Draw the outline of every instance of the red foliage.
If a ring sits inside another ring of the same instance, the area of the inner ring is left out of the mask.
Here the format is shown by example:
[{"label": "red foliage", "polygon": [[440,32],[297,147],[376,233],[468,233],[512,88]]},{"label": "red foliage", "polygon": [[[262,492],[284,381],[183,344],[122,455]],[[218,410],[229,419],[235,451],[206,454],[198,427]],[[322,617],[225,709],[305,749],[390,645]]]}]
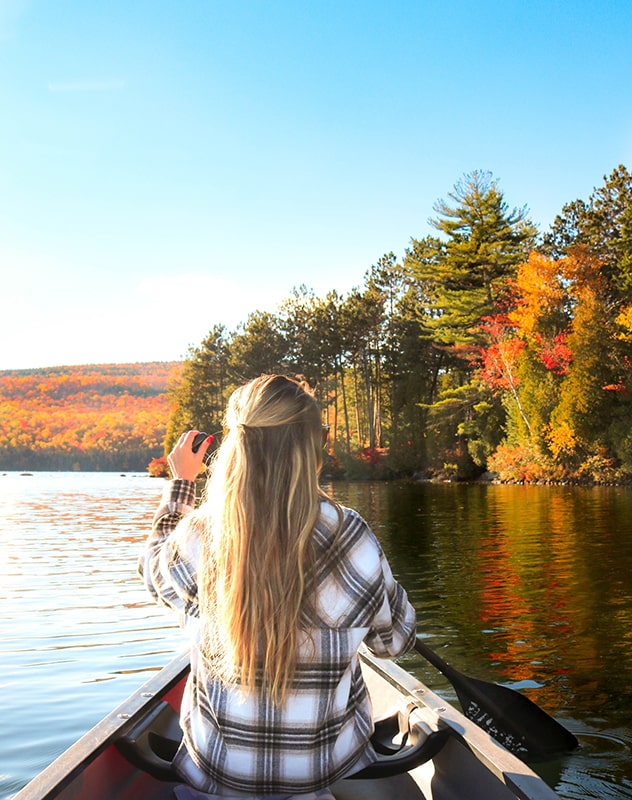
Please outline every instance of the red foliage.
[{"label": "red foliage", "polygon": [[491,345],[486,349],[481,348],[481,366],[480,375],[491,388],[506,390],[517,384],[512,369],[525,345],[524,341],[514,338],[501,343]]},{"label": "red foliage", "polygon": [[494,390],[507,390],[517,385],[517,379],[515,373],[515,367],[519,356],[525,345],[524,341],[513,334],[513,327],[505,313],[492,316],[485,317],[481,320],[480,327],[490,340],[490,344],[485,348],[480,348],[479,352],[481,364],[480,371],[481,378]]},{"label": "red foliage", "polygon": [[547,369],[557,375],[566,375],[573,358],[572,353],[566,344],[566,334],[563,332],[556,336],[550,341],[545,340],[540,334],[536,334],[536,340],[539,347],[539,357]]},{"label": "red foliage", "polygon": [[361,450],[359,454],[362,461],[372,466],[380,465],[386,456],[387,452],[384,448],[374,448],[366,447]]}]

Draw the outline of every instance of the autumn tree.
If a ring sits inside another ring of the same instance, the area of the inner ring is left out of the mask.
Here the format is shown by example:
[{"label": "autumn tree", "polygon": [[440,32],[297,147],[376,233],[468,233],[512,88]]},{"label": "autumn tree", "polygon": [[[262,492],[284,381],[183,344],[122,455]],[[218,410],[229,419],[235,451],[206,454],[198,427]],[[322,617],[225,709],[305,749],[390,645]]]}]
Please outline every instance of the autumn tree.
[{"label": "autumn tree", "polygon": [[611,285],[609,268],[585,247],[575,246],[564,261],[566,278],[572,299],[572,319],[568,342],[572,357],[565,380],[561,383],[559,403],[553,411],[547,436],[553,455],[570,468],[577,469],[589,458],[596,456],[608,457],[619,451],[621,443],[612,439],[613,405],[618,400],[607,388],[617,384],[619,376],[619,366],[615,351],[619,349],[616,321],[610,308]]},{"label": "autumn tree", "polygon": [[[624,468],[632,472],[632,390],[629,367],[632,356],[632,343],[626,333],[632,314],[632,174],[621,164],[593,192],[587,201],[577,200],[565,206],[544,238],[543,249],[569,257],[568,281],[572,299],[573,333],[569,343],[574,349],[574,364],[551,433],[552,446],[576,462],[582,454],[599,452],[614,454]],[[573,392],[581,392],[581,399],[573,400]],[[588,412],[581,410],[584,402],[591,408]]]},{"label": "autumn tree", "polygon": [[532,251],[526,261],[519,265],[512,291],[512,306],[506,318],[512,327],[515,340],[521,346],[514,368],[514,384],[509,396],[505,397],[507,412],[507,440],[515,446],[533,446],[542,452],[546,449],[545,432],[548,428],[552,411],[559,399],[560,384],[572,358],[567,342],[570,314],[568,291],[564,276],[564,263]]},{"label": "autumn tree", "polygon": [[6,469],[68,470],[144,470],[150,460],[161,451],[170,408],[167,384],[180,373],[180,364],[171,362],[148,364],[90,365],[4,372],[0,374],[0,466]]}]

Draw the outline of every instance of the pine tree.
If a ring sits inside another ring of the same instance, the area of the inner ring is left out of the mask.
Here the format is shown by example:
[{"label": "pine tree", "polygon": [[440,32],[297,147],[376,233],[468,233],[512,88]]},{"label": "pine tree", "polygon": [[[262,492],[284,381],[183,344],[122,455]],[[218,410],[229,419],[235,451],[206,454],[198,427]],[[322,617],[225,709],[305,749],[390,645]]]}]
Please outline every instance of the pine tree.
[{"label": "pine tree", "polygon": [[498,433],[490,434],[489,415],[494,414],[496,428],[502,428],[502,410],[485,385],[476,376],[478,351],[489,343],[480,321],[501,312],[509,280],[515,276],[517,264],[524,260],[535,239],[535,229],[528,219],[526,209],[509,209],[491,173],[475,171],[461,180],[449,195],[452,205],[442,200],[433,207],[438,216],[430,221],[441,235],[412,241],[404,260],[405,267],[425,298],[424,327],[434,346],[443,353],[443,363],[436,384],[436,394],[425,404],[436,435],[453,454],[455,461],[467,467],[464,451],[468,449],[479,465],[484,467],[484,455],[497,441]]},{"label": "pine tree", "polygon": [[229,387],[229,344],[224,326],[218,325],[212,329],[199,346],[190,348],[188,355],[185,360],[182,375],[177,385],[172,388],[171,395],[174,405],[169,419],[165,441],[165,455],[170,451],[180,435],[187,430],[206,430],[209,434],[222,428],[227,391]]}]

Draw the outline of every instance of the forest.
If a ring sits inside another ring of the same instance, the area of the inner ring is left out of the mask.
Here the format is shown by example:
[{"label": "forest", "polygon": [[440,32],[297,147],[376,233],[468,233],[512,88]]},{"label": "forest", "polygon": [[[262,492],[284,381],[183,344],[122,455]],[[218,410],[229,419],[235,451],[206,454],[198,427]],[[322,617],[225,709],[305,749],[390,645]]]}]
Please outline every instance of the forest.
[{"label": "forest", "polygon": [[510,208],[491,172],[466,174],[433,209],[433,235],[411,240],[400,260],[387,251],[365,272],[363,285],[342,296],[335,288],[320,297],[303,285],[296,288],[273,312],[255,311],[233,332],[217,324],[184,361],[0,371],[0,470],[146,470],[159,475],[159,460],[186,428],[221,431],[226,401],[234,387],[262,373],[280,372],[304,378],[313,386],[330,429],[324,469],[327,477],[468,480],[493,476],[502,481],[616,483],[632,482],[632,174],[621,164],[586,198],[566,203],[546,232],[537,231],[525,207]]},{"label": "forest", "polygon": [[0,372],[0,470],[38,470],[145,471],[151,459],[162,455],[167,424],[171,409],[170,387],[178,378],[182,365],[176,362],[77,366]]},{"label": "forest", "polygon": [[446,198],[433,205],[432,235],[411,240],[401,260],[388,251],[365,273],[363,285],[343,296],[334,289],[320,297],[301,285],[272,312],[254,311],[234,332],[216,324],[198,346],[190,348],[179,381],[170,392],[173,404],[164,445],[167,451],[184,428],[221,429],[226,399],[234,387],[258,374],[275,372],[304,377],[314,387],[330,430],[325,473],[333,477],[468,480],[491,475],[502,481],[620,483],[632,480],[632,175],[621,164],[586,198],[566,203],[546,233],[539,231],[529,218],[527,207],[510,208],[492,173],[476,171],[462,177]]}]

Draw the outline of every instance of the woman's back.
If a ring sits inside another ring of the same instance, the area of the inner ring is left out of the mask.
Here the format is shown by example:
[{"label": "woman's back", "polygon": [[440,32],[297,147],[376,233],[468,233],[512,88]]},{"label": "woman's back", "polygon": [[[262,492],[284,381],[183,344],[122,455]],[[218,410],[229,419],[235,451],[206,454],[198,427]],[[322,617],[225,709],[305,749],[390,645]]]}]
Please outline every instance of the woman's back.
[{"label": "woman's back", "polygon": [[184,779],[205,792],[224,788],[259,793],[310,791],[327,785],[353,769],[359,769],[375,757],[368,740],[372,731],[371,711],[359,666],[358,651],[363,641],[380,656],[396,656],[414,643],[415,613],[393,575],[376,538],[360,516],[325,499],[318,486],[322,444],[320,412],[312,396],[296,381],[269,375],[248,384],[232,396],[227,415],[227,433],[213,466],[206,499],[194,513],[194,470],[202,462],[191,458],[190,444],[195,432],[184,435],[170,456],[173,473],[180,478],[168,485],[148,541],[142,570],[152,595],[181,612],[183,624],[195,632],[192,647],[192,670],[182,706],[184,742],[175,762]]}]

